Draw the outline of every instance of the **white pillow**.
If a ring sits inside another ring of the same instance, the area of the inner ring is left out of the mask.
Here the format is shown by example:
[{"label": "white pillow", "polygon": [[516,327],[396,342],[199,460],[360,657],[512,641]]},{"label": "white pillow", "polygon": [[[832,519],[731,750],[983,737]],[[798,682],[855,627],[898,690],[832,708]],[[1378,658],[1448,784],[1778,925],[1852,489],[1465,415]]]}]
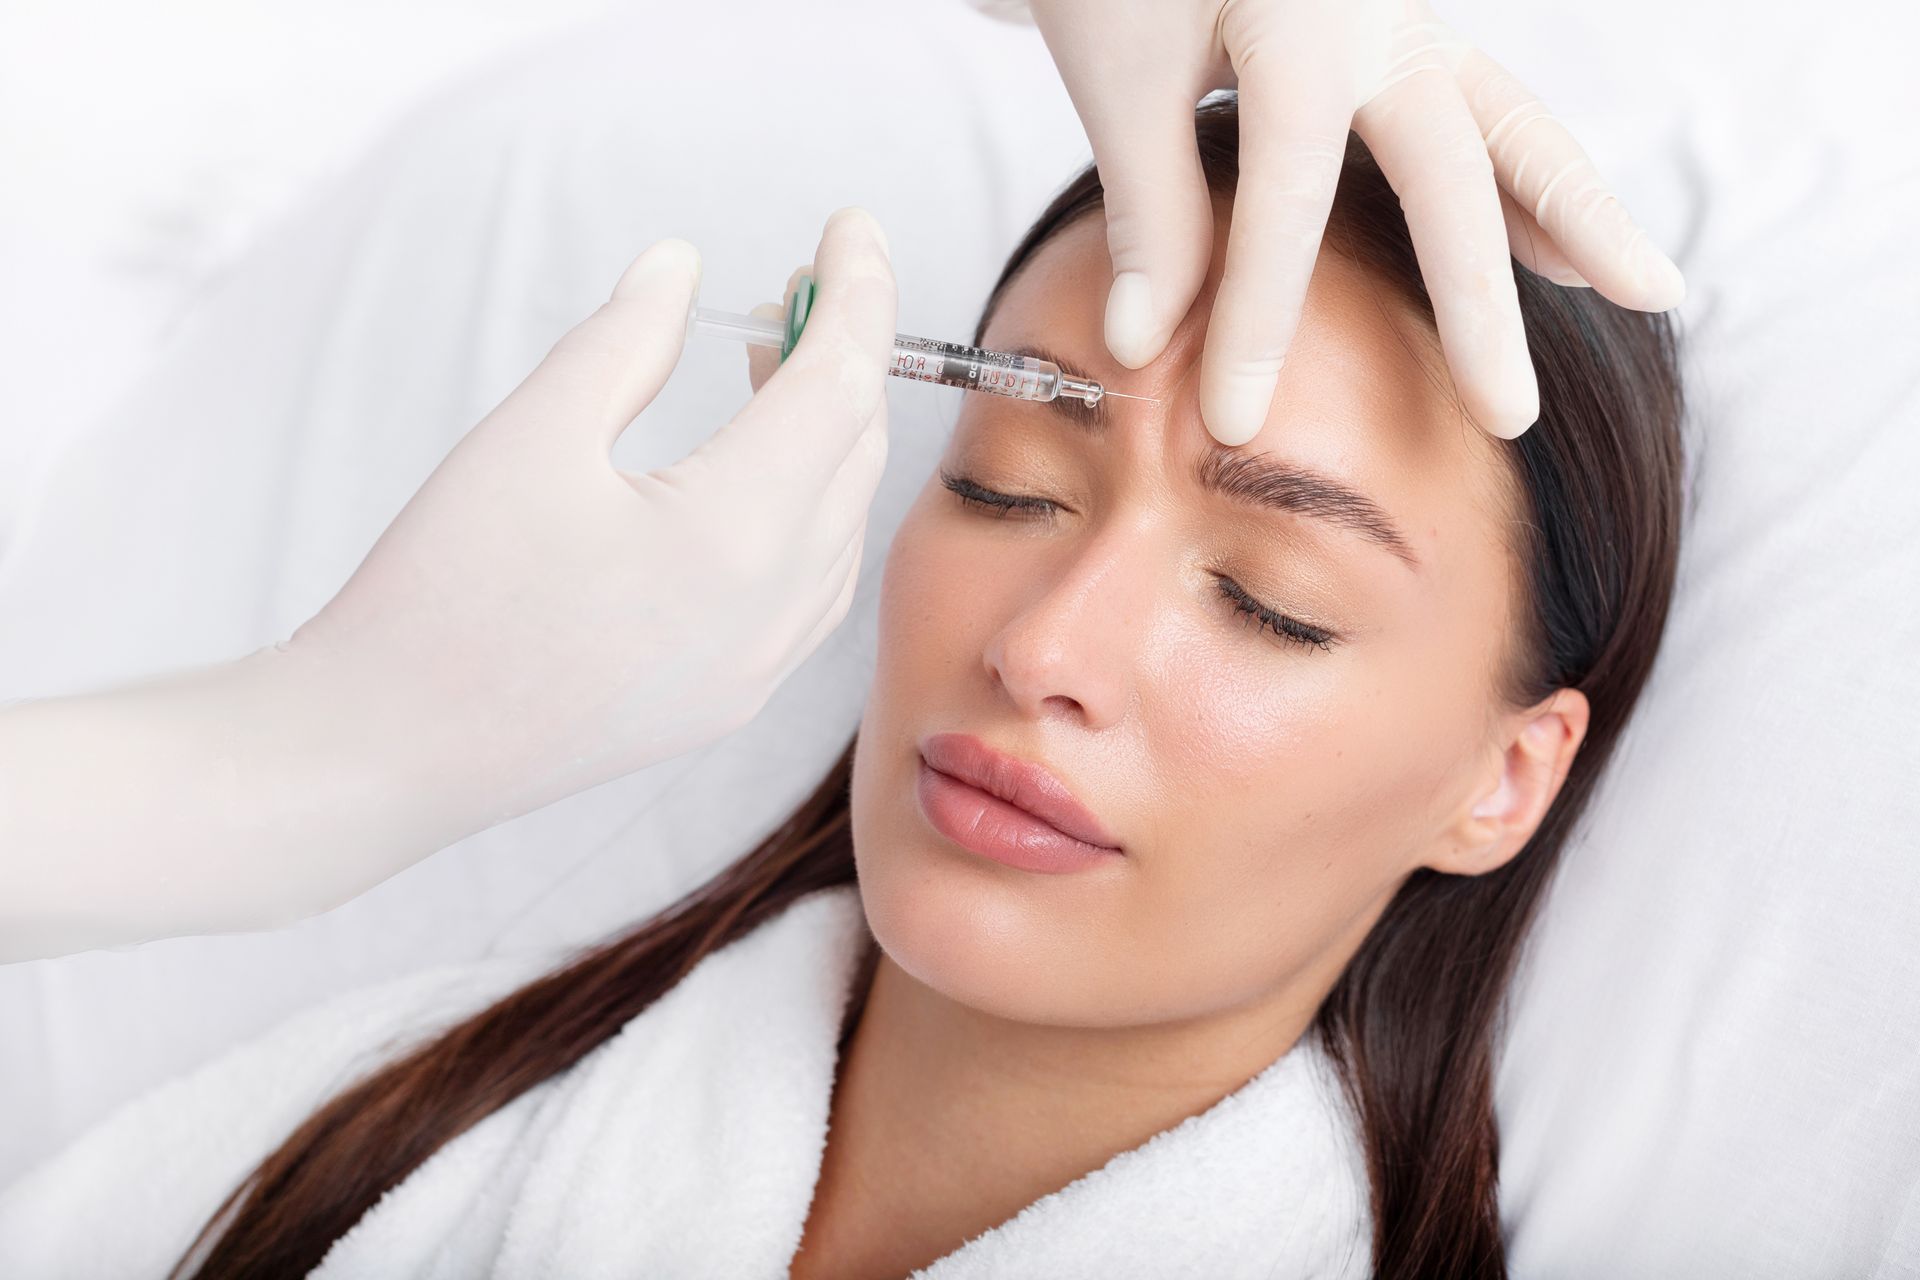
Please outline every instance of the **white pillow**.
[{"label": "white pillow", "polygon": [[[1917,113],[1888,38],[1822,46],[1730,4],[1512,12],[1484,0],[1444,15],[1544,96],[1691,281],[1684,317],[1700,452],[1677,606],[1660,665],[1535,934],[1498,1083],[1505,1215],[1519,1276],[1911,1275],[1920,1273],[1920,985],[1915,651],[1920,651],[1920,429],[1913,330],[1920,192],[1902,125]],[[235,269],[152,375],[63,454],[0,577],[0,663],[11,695],[55,692],[245,651],[285,632],[324,602],[447,448],[594,305],[645,242],[684,234],[705,252],[705,302],[738,309],[775,294],[834,206],[863,203],[890,229],[907,332],[964,338],[1011,243],[1088,150],[1039,38],[955,4],[759,4],[640,13],[530,52],[512,72],[433,103]],[[806,792],[857,722],[873,657],[875,590],[887,539],[940,449],[957,392],[892,386],[892,449],[853,613],[753,724],[728,740],[467,840],[330,914],[273,934],[177,940],[0,970],[0,1081],[2,1182],[129,1095],[326,994],[442,961],[590,938],[661,905],[743,851]],[[674,380],[615,454],[631,468],[679,457],[747,394],[742,352],[696,335]]]}]

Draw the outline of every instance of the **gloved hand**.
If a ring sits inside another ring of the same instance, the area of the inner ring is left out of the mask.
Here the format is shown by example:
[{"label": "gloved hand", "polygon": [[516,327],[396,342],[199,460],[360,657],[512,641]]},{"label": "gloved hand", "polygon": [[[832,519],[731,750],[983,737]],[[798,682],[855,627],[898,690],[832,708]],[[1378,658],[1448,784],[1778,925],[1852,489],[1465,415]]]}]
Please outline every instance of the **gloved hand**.
[{"label": "gloved hand", "polygon": [[1262,425],[1301,312],[1351,127],[1368,146],[1402,201],[1448,362],[1469,415],[1494,436],[1514,438],[1538,420],[1538,398],[1508,256],[1559,284],[1592,286],[1618,305],[1655,312],[1678,306],[1686,289],[1680,273],[1635,224],[1569,133],[1523,85],[1439,20],[1421,0],[1032,0],[1030,10],[1084,122],[1104,187],[1113,282],[1105,316],[1106,340],[1116,361],[1136,369],[1157,357],[1198,293],[1212,250],[1212,211],[1190,127],[1193,107],[1208,91],[1238,87],[1242,165],[1223,274],[1202,358],[1200,408],[1211,435],[1227,446],[1248,442]]},{"label": "gloved hand", "polygon": [[0,962],[172,934],[264,927],[330,908],[460,837],[719,738],[751,720],[779,684],[847,614],[861,561],[867,517],[888,453],[884,389],[895,330],[896,292],[884,238],[869,214],[853,208],[829,218],[817,250],[817,295],[801,339],[785,364],[754,367],[756,393],[733,419],[676,464],[638,476],[610,462],[612,443],[665,383],[681,353],[699,280],[699,256],[684,240],[659,241],[629,265],[607,304],[561,338],[541,364],[455,447],[386,530],[339,593],[288,639],[237,661],[111,691],[0,708]]},{"label": "gloved hand", "polygon": [[665,383],[679,356],[699,278],[697,254],[683,240],[657,243],[630,266],[606,306],[558,341],[546,360],[457,446],[388,529],[338,595],[287,642],[337,670],[339,685],[370,693],[412,733],[433,725],[449,761],[464,761],[473,734],[512,757],[492,780],[500,818],[713,741],[751,720],[778,685],[846,615],[862,550],[865,520],[886,459],[885,387],[897,298],[883,237],[868,213],[853,209],[828,220],[818,251],[819,296],[797,349],[733,420],[675,465],[644,475],[622,474],[608,460],[613,442]]}]

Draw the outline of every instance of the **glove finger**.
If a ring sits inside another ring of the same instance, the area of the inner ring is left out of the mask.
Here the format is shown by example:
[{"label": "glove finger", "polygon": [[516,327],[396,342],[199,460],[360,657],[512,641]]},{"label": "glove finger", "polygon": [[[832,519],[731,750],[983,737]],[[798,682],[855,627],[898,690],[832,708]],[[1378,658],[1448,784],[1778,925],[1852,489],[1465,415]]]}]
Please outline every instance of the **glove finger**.
[{"label": "glove finger", "polygon": [[[751,387],[756,393],[781,363],[778,348],[747,344]],[[783,321],[786,313],[786,300],[790,299],[798,287],[802,276],[811,274],[814,269],[813,263],[805,263],[791,271],[783,290],[783,302],[757,304],[749,313],[755,316],[776,321]]]},{"label": "glove finger", "polygon": [[826,580],[835,585],[801,642],[794,648],[772,682],[773,687],[778,687],[813,654],[846,617],[857,592],[866,528],[863,524],[840,552]]},{"label": "glove finger", "polygon": [[684,239],[670,238],[654,243],[628,265],[607,302],[560,338],[545,358],[502,404],[503,418],[547,435],[575,427],[607,456],[618,437],[667,382],[684,347],[688,316],[698,292],[702,264],[697,250]]},{"label": "glove finger", "polygon": [[840,559],[836,563],[835,569],[840,585],[830,605],[817,622],[803,643],[803,650],[809,653],[816,649],[846,617],[859,586],[867,526],[863,524],[858,530]]},{"label": "glove finger", "polygon": [[1510,255],[1533,273],[1564,287],[1590,287],[1588,282],[1575,271],[1563,253],[1529,213],[1516,202],[1504,189],[1499,194],[1503,217],[1507,231]]},{"label": "glove finger", "polygon": [[1107,241],[1113,276],[1105,308],[1104,337],[1112,356],[1125,368],[1142,368],[1158,357],[1189,309],[1206,278],[1213,248],[1214,224],[1212,200],[1199,159],[1193,124],[1193,103],[1178,94],[1153,93],[1103,106],[1086,124],[1104,195]]},{"label": "glove finger", "polygon": [[[750,382],[753,391],[757,393],[777,369],[780,362],[778,348],[747,343],[746,348]],[[755,305],[750,311],[750,315],[779,322],[785,314],[782,304],[767,302]]]},{"label": "glove finger", "polygon": [[1398,196],[1434,310],[1441,344],[1468,417],[1494,437],[1510,439],[1522,434],[1538,419],[1538,389],[1527,347],[1497,185],[1483,136],[1446,67],[1434,61],[1403,78],[1361,107],[1354,123]]},{"label": "glove finger", "polygon": [[1198,91],[1231,83],[1230,70],[1218,53],[1215,23],[1196,20],[1186,5],[1139,4],[1115,7],[1097,4],[1033,5],[1033,19],[1054,60],[1088,137],[1102,188],[1112,274],[1103,330],[1110,355],[1124,367],[1142,368],[1159,356],[1204,283],[1213,248],[1213,202],[1200,165],[1193,117]]},{"label": "glove finger", "polygon": [[764,493],[790,496],[795,503],[808,502],[834,475],[884,402],[884,384],[892,358],[897,292],[883,234],[866,211],[850,206],[829,217],[817,252],[816,297],[797,345],[751,400],[697,452],[705,463]]},{"label": "glove finger", "polygon": [[885,470],[889,444],[883,403],[874,420],[858,439],[838,470],[816,498],[817,535],[822,554],[841,546],[853,531],[866,523]]},{"label": "glove finger", "polygon": [[1296,330],[1342,165],[1352,113],[1334,76],[1302,74],[1290,65],[1285,79],[1272,75],[1242,78],[1240,88],[1240,168],[1222,278],[1209,321],[1202,358],[1200,401],[1203,421],[1216,440],[1231,447],[1251,441],[1265,422],[1285,357]]},{"label": "glove finger", "polygon": [[1676,266],[1653,245],[1611,191],[1574,137],[1523,84],[1482,51],[1469,47],[1460,58],[1454,74],[1483,138],[1501,184],[1549,235],[1578,273],[1616,304],[1648,311],[1668,310],[1684,298],[1686,282]]}]

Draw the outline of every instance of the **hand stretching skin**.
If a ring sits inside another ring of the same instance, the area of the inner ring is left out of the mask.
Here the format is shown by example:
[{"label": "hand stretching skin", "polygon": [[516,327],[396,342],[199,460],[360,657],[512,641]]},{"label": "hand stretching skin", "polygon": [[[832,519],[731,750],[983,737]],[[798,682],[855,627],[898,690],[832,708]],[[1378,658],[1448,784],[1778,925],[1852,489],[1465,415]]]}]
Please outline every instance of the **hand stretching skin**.
[{"label": "hand stretching skin", "polygon": [[699,255],[683,240],[661,240],[631,263],[606,304],[560,339],[540,365],[457,445],[395,519],[337,595],[289,638],[238,660],[101,692],[0,707],[0,962],[182,934],[280,925],[341,903],[458,838],[722,737],[752,719],[779,685],[847,615],[861,560],[867,518],[888,453],[884,389],[895,327],[896,291],[884,239],[870,216],[855,208],[829,218],[816,253],[818,292],[801,342],[734,418],[678,463],[638,476],[611,465],[612,444],[662,387],[680,357],[699,280]]},{"label": "hand stretching skin", "polygon": [[1225,267],[1202,358],[1200,407],[1209,432],[1224,445],[1246,444],[1263,422],[1300,315],[1350,127],[1366,143],[1402,200],[1448,363],[1469,416],[1492,435],[1513,439],[1538,420],[1538,393],[1521,322],[1509,256],[1559,284],[1594,287],[1617,305],[1653,312],[1678,306],[1686,290],[1681,274],[1625,212],[1572,136],[1521,83],[1439,20],[1423,0],[1030,0],[1030,9],[1088,133],[1106,191],[1109,248],[1115,273],[1106,311],[1106,340],[1118,362],[1137,369],[1156,358],[1193,301],[1209,261],[1214,222],[1190,127],[1193,105],[1214,89],[1238,88],[1242,165]]}]

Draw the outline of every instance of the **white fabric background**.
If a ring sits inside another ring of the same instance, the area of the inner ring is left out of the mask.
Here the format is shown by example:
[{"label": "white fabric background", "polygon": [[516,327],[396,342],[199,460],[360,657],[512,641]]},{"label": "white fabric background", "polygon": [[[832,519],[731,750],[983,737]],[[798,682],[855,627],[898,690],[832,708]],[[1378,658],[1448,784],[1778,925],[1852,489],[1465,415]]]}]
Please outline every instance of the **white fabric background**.
[{"label": "white fabric background", "polygon": [[[0,698],[48,694],[234,655],[285,634],[327,599],[433,465],[661,235],[685,235],[704,250],[703,301],[739,310],[775,294],[835,206],[864,203],[890,230],[908,332],[963,337],[1007,248],[1088,151],[1038,36],[949,2],[651,6],[598,19],[585,1],[538,16],[502,1],[469,23],[442,4],[341,8],[331,27],[261,27],[292,72],[264,78],[250,43],[170,77],[125,54],[10,83],[0,158],[40,158],[42,180],[0,196],[0,352]],[[1920,1276],[1920,755],[1911,726],[1920,704],[1920,350],[1920,148],[1905,133],[1920,105],[1879,9],[1632,4],[1516,10],[1479,0],[1441,12],[1546,98],[1691,281],[1683,311],[1700,454],[1678,605],[1657,674],[1536,935],[1499,1084],[1505,1210],[1517,1275]],[[957,392],[891,387],[893,446],[853,614],[752,725],[731,739],[461,842],[330,914],[274,934],[184,939],[0,969],[0,1182],[126,1098],[323,996],[435,963],[590,938],[657,907],[741,852],[805,793],[859,718],[885,541],[939,451]],[[615,460],[640,468],[679,456],[735,409],[747,390],[739,348],[696,336],[668,390],[622,440]],[[30,9],[0,70],[43,62],[60,26]],[[117,92],[123,126],[98,123]]]},{"label": "white fabric background", "polygon": [[609,7],[606,0],[342,0],[319,7],[277,0],[170,0],[163,6],[124,0],[9,0],[0,10],[0,340],[0,369],[7,372],[0,446],[0,552],[24,502],[74,426],[107,407],[162,349],[162,340],[192,309],[196,297],[236,264],[267,222],[295,206],[315,183],[348,167],[397,113],[480,61],[561,30]]}]

